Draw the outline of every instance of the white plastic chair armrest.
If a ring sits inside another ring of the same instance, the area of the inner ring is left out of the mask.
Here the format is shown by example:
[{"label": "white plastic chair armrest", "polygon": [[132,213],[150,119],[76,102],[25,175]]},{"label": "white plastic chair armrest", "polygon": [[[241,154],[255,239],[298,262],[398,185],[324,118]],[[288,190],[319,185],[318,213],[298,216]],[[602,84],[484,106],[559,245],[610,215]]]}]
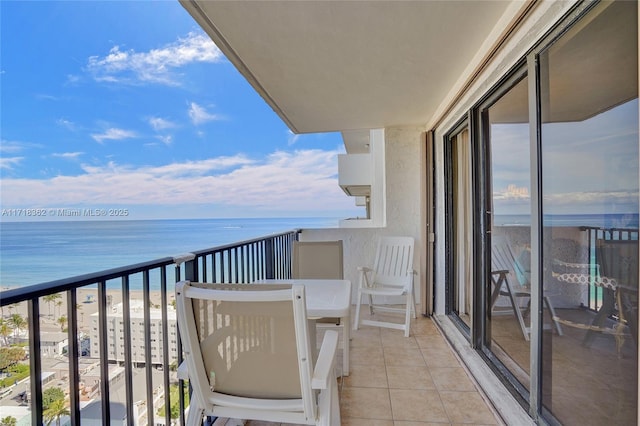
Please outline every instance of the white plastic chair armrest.
[{"label": "white plastic chair armrest", "polygon": [[179,379],[183,380],[187,380],[189,379],[188,370],[186,363],[186,361],[184,361],[178,366],[177,371],[177,375]]},{"label": "white plastic chair armrest", "polygon": [[357,266],[357,270],[360,272],[366,272],[364,273],[371,271],[371,268],[363,266],[359,266],[358,268]]},{"label": "white plastic chair armrest", "polygon": [[333,330],[328,330],[325,333],[314,370],[312,378],[312,389],[327,389],[330,385],[330,380],[335,380],[335,374],[333,370],[338,344],[338,332]]}]

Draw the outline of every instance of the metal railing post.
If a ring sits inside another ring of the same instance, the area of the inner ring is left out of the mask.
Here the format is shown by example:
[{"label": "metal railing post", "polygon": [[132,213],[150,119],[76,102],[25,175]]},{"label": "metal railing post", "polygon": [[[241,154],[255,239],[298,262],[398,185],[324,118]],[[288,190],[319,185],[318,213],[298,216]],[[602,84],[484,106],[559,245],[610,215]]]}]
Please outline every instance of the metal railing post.
[{"label": "metal railing post", "polygon": [[266,279],[275,279],[275,260],[274,239],[270,238],[265,241],[265,271]]}]

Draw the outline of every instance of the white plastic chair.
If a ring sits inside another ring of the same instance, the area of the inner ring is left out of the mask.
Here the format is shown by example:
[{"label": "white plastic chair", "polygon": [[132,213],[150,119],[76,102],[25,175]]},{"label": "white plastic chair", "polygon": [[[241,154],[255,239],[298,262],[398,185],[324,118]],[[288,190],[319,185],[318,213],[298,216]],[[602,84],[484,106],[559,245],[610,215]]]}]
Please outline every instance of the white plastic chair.
[{"label": "white plastic chair", "polygon": [[[492,251],[491,255],[492,265],[491,278],[493,286],[490,302],[493,309],[499,296],[506,296],[517,319],[525,340],[529,341],[530,328],[525,322],[524,318],[529,310],[531,298],[530,279],[530,260],[527,249],[523,249],[516,258],[508,239],[504,237],[496,237],[492,242]],[[546,291],[542,301],[549,312],[558,335],[562,336],[563,332],[560,324],[557,320],[557,314]],[[526,299],[527,304],[523,315],[520,299]],[[513,272],[515,273],[516,281],[510,280],[509,275]]]},{"label": "white plastic chair", "polygon": [[[360,276],[354,325],[354,330],[357,330],[360,324],[403,330],[405,337],[409,336],[411,318],[416,318],[416,314],[413,284],[413,269],[414,239],[410,237],[382,237],[378,243],[373,268],[363,267],[358,268]],[[367,296],[369,304],[370,314],[374,315],[376,311],[404,313],[404,323],[393,322],[369,319],[360,319],[360,309],[363,296]],[[395,307],[387,304],[385,298],[395,296],[402,296],[405,300],[404,308]],[[376,303],[374,297],[384,297],[381,303]]]},{"label": "white plastic chair", "polygon": [[188,411],[187,426],[201,425],[203,416],[311,425],[341,425],[336,377],[334,372],[338,335],[334,330],[326,333],[316,362],[313,361],[306,310],[304,285],[234,284],[203,284],[184,281],[176,284],[176,301],[179,330],[186,359],[178,368],[178,377],[189,380],[193,390]]}]

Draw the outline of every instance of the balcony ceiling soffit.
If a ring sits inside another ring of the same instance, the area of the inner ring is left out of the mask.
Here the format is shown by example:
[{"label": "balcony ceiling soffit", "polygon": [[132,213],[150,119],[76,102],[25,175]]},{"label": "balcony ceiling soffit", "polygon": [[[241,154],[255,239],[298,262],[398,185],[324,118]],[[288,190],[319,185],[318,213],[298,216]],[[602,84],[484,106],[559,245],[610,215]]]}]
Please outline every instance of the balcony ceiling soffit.
[{"label": "balcony ceiling soffit", "polygon": [[403,125],[422,125],[427,122],[466,68],[509,5],[508,1],[416,1],[412,2],[360,1],[339,2],[335,1],[195,1],[181,0],[185,7],[253,86],[295,133],[304,133],[376,128]]}]

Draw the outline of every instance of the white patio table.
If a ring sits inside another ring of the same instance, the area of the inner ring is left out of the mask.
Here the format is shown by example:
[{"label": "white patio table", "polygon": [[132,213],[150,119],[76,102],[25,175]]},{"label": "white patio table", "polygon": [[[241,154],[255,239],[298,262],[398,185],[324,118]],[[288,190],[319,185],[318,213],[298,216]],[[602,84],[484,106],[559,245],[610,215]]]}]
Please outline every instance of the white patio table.
[{"label": "white patio table", "polygon": [[339,317],[341,320],[343,339],[343,368],[342,375],[349,376],[349,347],[351,322],[350,318],[351,306],[351,282],[347,280],[321,279],[292,279],[286,280],[270,279],[254,281],[257,283],[270,283],[301,284],[305,286],[305,291],[307,314],[308,318],[314,318]]}]

